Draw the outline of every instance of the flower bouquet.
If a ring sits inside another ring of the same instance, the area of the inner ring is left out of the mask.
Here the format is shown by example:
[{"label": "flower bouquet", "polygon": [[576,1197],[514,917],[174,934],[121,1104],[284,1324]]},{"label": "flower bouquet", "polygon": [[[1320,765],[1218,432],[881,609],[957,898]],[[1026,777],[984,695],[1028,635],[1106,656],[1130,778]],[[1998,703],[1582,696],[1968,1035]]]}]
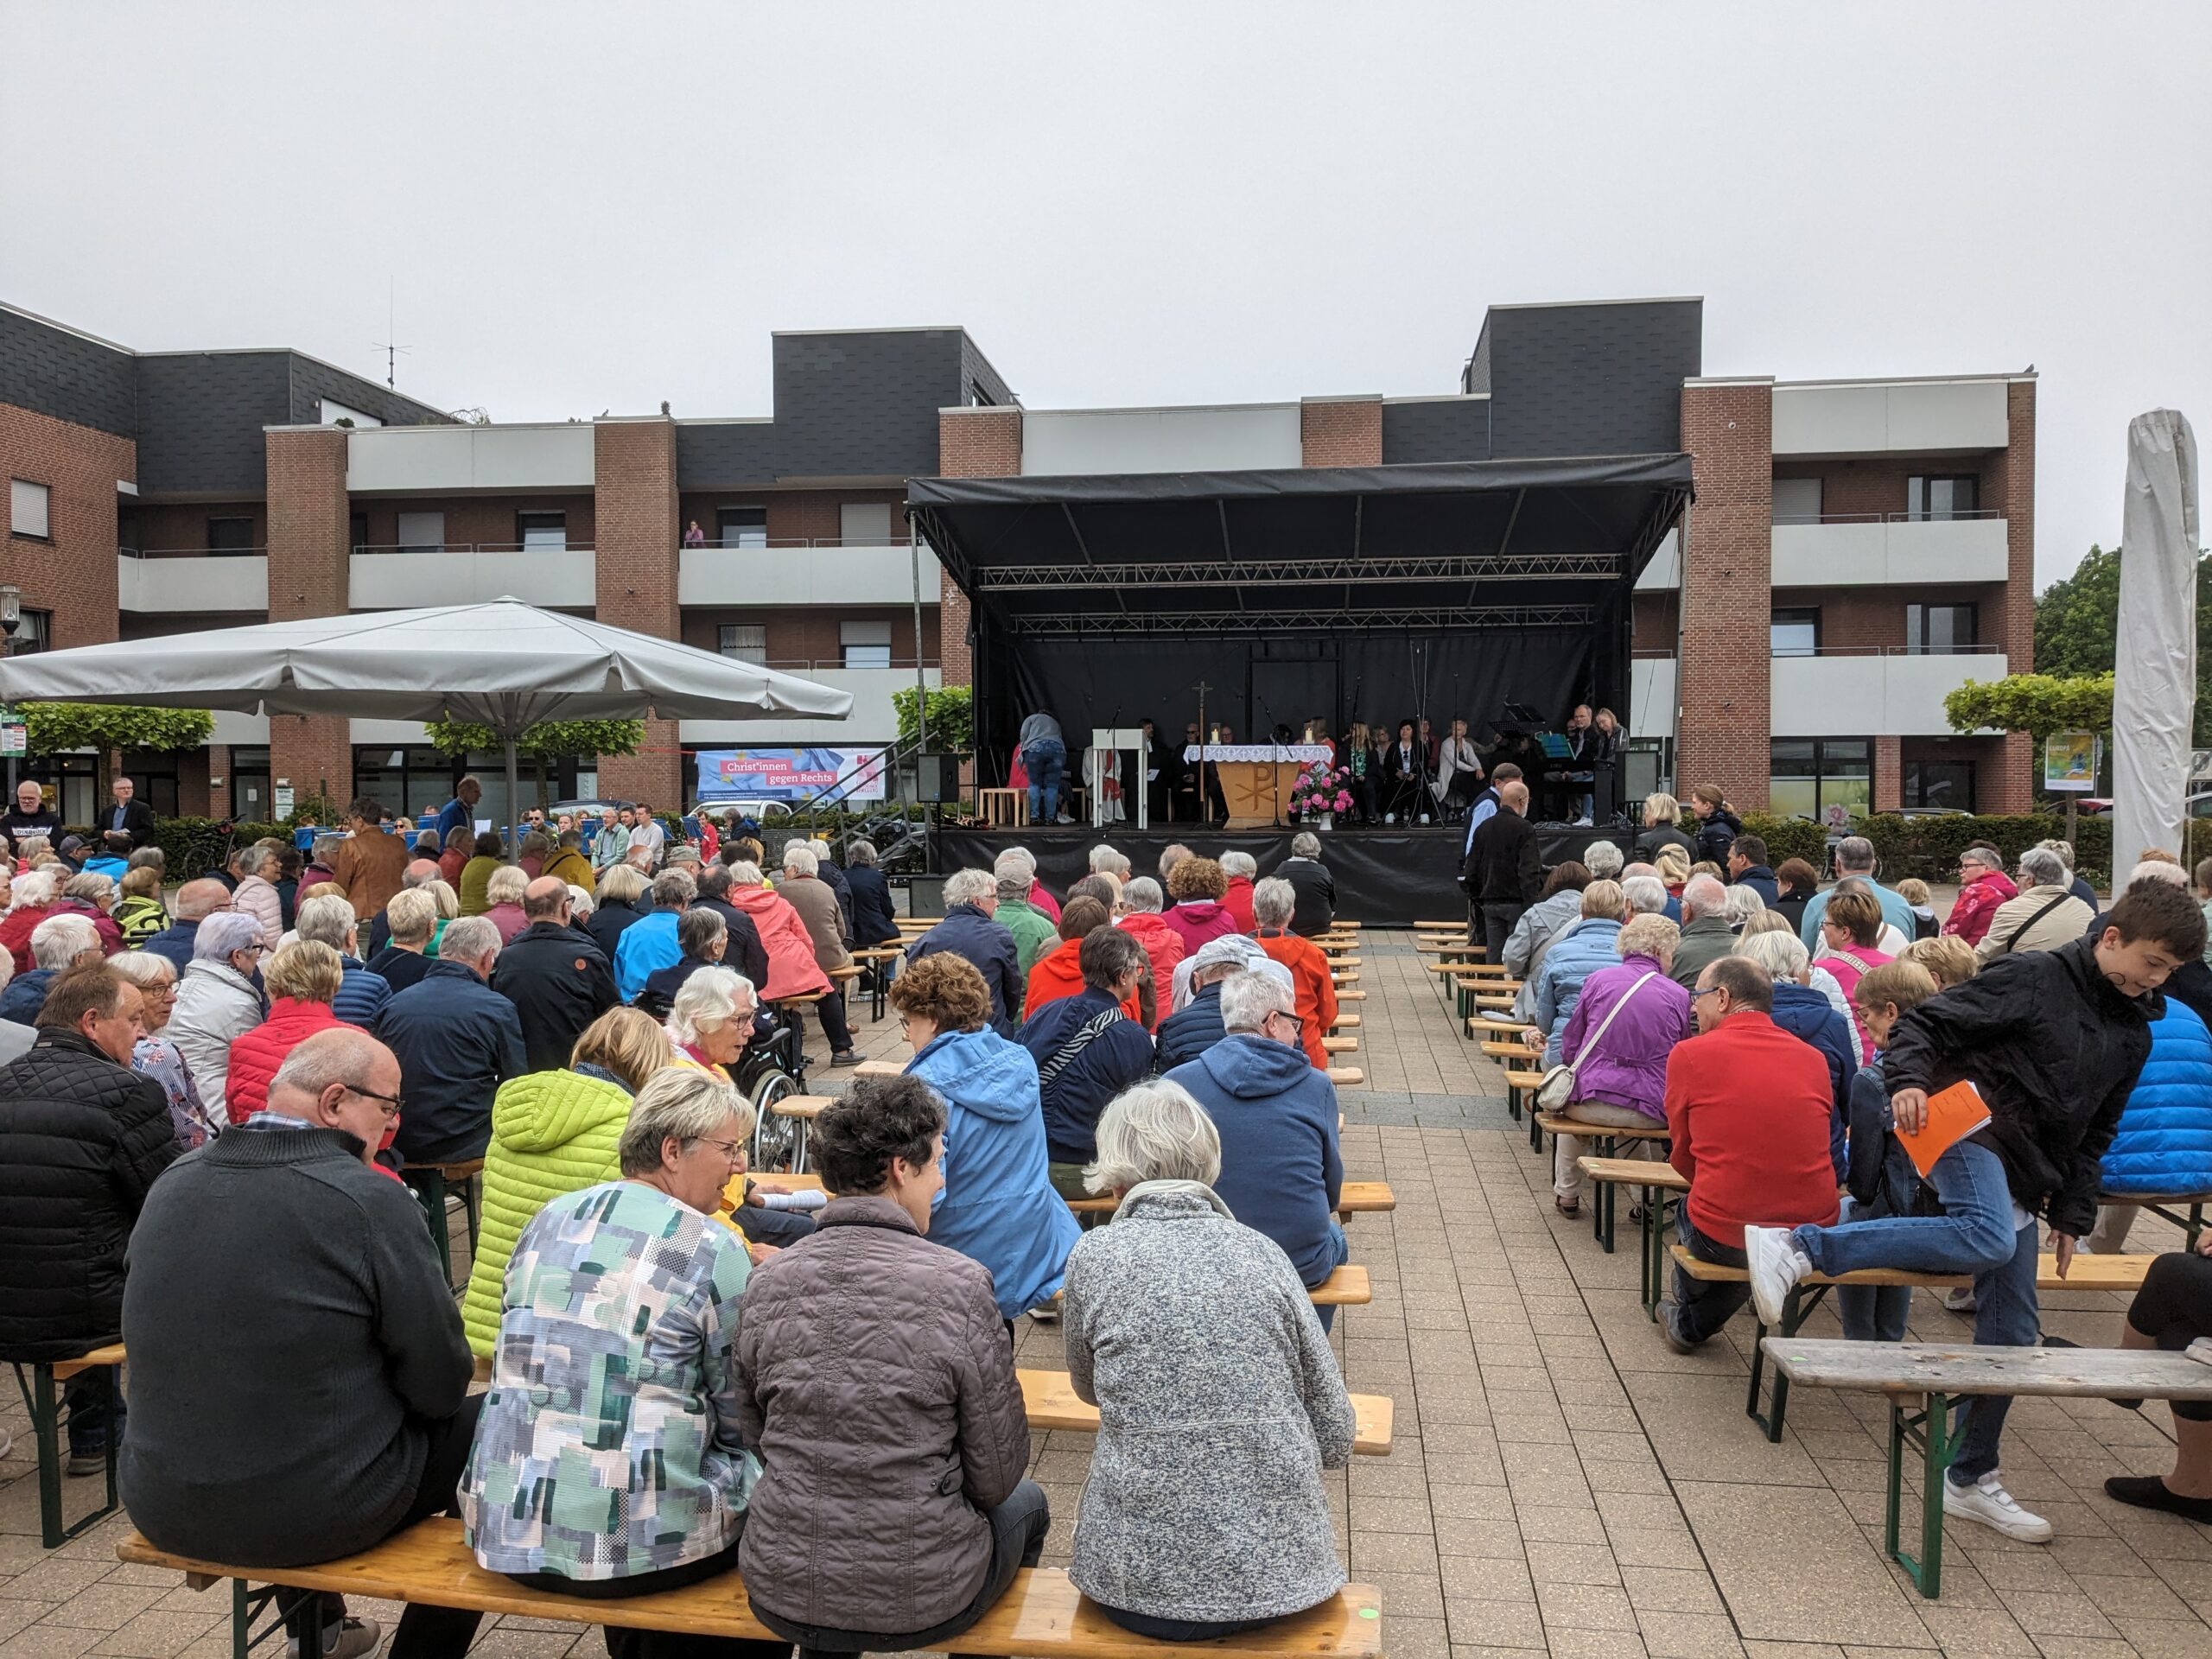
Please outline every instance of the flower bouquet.
[{"label": "flower bouquet", "polygon": [[1317,761],[1302,772],[1292,791],[1291,806],[1303,818],[1332,817],[1335,812],[1350,810],[1353,801],[1348,787],[1351,775],[1347,769]]}]

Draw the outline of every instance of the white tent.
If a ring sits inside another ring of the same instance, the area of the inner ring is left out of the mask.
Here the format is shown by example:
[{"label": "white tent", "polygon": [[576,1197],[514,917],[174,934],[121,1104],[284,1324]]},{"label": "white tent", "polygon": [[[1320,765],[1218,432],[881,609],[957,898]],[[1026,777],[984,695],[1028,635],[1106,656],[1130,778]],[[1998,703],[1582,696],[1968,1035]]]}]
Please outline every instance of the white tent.
[{"label": "white tent", "polygon": [[2178,411],[2158,409],[2131,421],[2123,521],[2113,717],[2115,815],[2113,851],[2113,880],[2120,883],[2146,847],[2158,844],[2185,855],[2183,804],[2190,774],[2196,686],[2196,566],[2199,544],[2197,455],[2190,423]]},{"label": "white tent", "polygon": [[484,603],[359,615],[328,616],[106,644],[0,660],[0,698],[7,702],[76,701],[226,709],[276,715],[324,715],[420,721],[450,719],[486,724],[505,749],[509,804],[517,794],[516,741],[527,728],[546,721],[645,717],[740,720],[786,715],[842,720],[851,712],[852,694],[666,640],[504,598]]}]

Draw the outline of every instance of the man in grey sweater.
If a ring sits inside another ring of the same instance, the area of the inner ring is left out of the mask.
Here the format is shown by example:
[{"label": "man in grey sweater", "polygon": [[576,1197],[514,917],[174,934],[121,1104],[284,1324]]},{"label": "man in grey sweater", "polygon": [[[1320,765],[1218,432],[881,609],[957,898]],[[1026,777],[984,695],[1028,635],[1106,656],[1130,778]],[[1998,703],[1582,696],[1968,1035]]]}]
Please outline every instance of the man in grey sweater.
[{"label": "man in grey sweater", "polygon": [[[481,1400],[467,1396],[473,1363],[456,1306],[413,1197],[369,1159],[400,1102],[400,1066],[390,1049],[360,1031],[343,1027],[310,1037],[293,1050],[272,1080],[266,1109],[176,1163],[150,1192],[132,1238],[122,1324],[131,1361],[133,1410],[119,1465],[122,1495],[135,1523],[160,1548],[242,1567],[289,1567],[351,1555],[429,1516],[452,1512]],[[393,1638],[392,1659],[460,1659],[474,1637],[478,1613],[410,1605]],[[381,1634],[370,1620],[342,1620],[343,1603],[328,1597],[295,1617],[293,1659],[302,1659],[302,1630],[318,1633],[323,1659],[354,1659],[373,1649]]]}]

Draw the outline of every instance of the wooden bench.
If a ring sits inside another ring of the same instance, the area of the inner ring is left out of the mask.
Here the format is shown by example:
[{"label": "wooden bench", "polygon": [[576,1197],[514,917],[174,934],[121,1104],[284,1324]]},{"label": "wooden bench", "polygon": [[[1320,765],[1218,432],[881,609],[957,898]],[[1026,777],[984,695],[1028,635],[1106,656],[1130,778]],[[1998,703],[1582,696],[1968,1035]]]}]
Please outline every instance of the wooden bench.
[{"label": "wooden bench", "polygon": [[[1879,1268],[1859,1270],[1835,1275],[1810,1273],[1795,1285],[1785,1300],[1780,1336],[1792,1338],[1829,1289],[1838,1285],[1947,1289],[1972,1283],[1971,1274],[1939,1274]],[[2155,1255],[2075,1254],[2066,1278],[2058,1275],[2056,1255],[2046,1252],[2038,1257],[2037,1290],[2130,1292],[2139,1288]],[[1754,1304],[1755,1342],[1746,1411],[1765,1431],[1769,1441],[1778,1441],[1784,1424],[1789,1377],[1778,1372],[1772,1382],[1770,1410],[1763,1414],[1759,1408],[1768,1327],[1759,1319]],[[1670,1249],[1674,1260],[1690,1278],[1707,1282],[1748,1282],[1748,1270],[1700,1260],[1678,1243]]]},{"label": "wooden bench", "polygon": [[[1395,1197],[1386,1182],[1345,1181],[1341,1185],[1337,1212],[1341,1219],[1356,1213],[1389,1212],[1395,1210]],[[1119,1203],[1109,1194],[1067,1200],[1070,1209],[1078,1213],[1113,1213]]]},{"label": "wooden bench", "polygon": [[871,1023],[879,1023],[886,1012],[888,988],[905,957],[905,946],[901,944],[883,944],[855,948],[850,954],[855,964],[875,966],[871,991]]},{"label": "wooden bench", "polygon": [[1326,1074],[1332,1084],[1340,1087],[1356,1086],[1363,1084],[1363,1071],[1360,1067],[1343,1066],[1326,1067]]},{"label": "wooden bench", "polygon": [[[1658,1143],[1662,1146],[1671,1139],[1663,1122],[1630,1128],[1589,1123],[1567,1116],[1533,1110],[1533,1096],[1530,1124],[1532,1145],[1541,1153],[1543,1135],[1566,1135],[1591,1142],[1593,1154],[1605,1159],[1617,1156],[1623,1144]],[[1613,1252],[1615,1234],[1615,1186],[1610,1184],[1600,1186],[1592,1203],[1593,1236],[1605,1253]]]},{"label": "wooden bench", "polygon": [[[249,1597],[248,1582],[583,1624],[673,1631],[722,1638],[781,1642],[751,1614],[742,1584],[734,1572],[677,1590],[626,1598],[586,1599],[539,1591],[480,1567],[463,1541],[460,1520],[440,1517],[424,1521],[360,1554],[314,1566],[276,1569],[238,1567],[161,1551],[135,1531],[117,1546],[123,1562],[183,1572],[188,1587],[200,1591],[227,1579],[233,1584],[233,1659],[245,1659],[254,1638],[251,1620],[270,1597]],[[1197,1651],[1257,1659],[1376,1659],[1382,1650],[1379,1596],[1373,1586],[1349,1585],[1323,1605],[1243,1634],[1189,1648],[1148,1641],[1116,1627],[1081,1597],[1061,1570],[1020,1570],[1007,1594],[957,1641],[962,1652],[991,1656],[1080,1656],[1082,1659],[1136,1659]]]},{"label": "wooden bench", "polygon": [[[2177,1352],[2120,1349],[1962,1346],[1807,1339],[1770,1336],[1759,1346],[1774,1364],[1778,1382],[1883,1394],[1889,1403],[1890,1430],[1884,1549],[1906,1571],[1925,1599],[1936,1599],[1941,1591],[1942,1509],[1941,1484],[1956,1453],[1961,1435],[1950,1429],[1949,1408],[1956,1398],[1983,1395],[2212,1401],[2212,1368]],[[1908,1446],[1922,1453],[1921,1533],[1916,1560],[1900,1547],[1903,1478]]]},{"label": "wooden bench", "polygon": [[[119,1343],[89,1351],[75,1358],[41,1363],[16,1362],[13,1367],[29,1419],[36,1451],[41,1541],[43,1548],[54,1549],[119,1510],[117,1467],[118,1440],[113,1414],[118,1397],[116,1375],[126,1358],[124,1345]],[[56,1385],[93,1369],[102,1371],[109,1416],[105,1455],[105,1498],[102,1506],[65,1527],[62,1518],[62,1410]]]},{"label": "wooden bench", "polygon": [[[2184,1234],[2184,1249],[2194,1250],[2203,1229],[2203,1211],[2207,1204],[2212,1202],[2212,1192],[2179,1192],[2136,1195],[2110,1194],[2100,1195],[2100,1205],[2130,1204],[2153,1214],[2181,1229]],[[2177,1206],[2187,1206],[2185,1216]]]},{"label": "wooden bench", "polygon": [[1325,1052],[1333,1054],[1356,1052],[1359,1046],[1359,1039],[1355,1035],[1347,1034],[1343,1036],[1323,1036],[1322,1047]]},{"label": "wooden bench", "polygon": [[903,1075],[906,1067],[900,1063],[880,1060],[868,1060],[861,1062],[853,1068],[855,1077],[889,1077]]},{"label": "wooden bench", "polygon": [[1362,1017],[1357,1013],[1346,1014],[1340,1011],[1338,1016],[1330,1030],[1358,1029],[1362,1024]]},{"label": "wooden bench", "polygon": [[[440,1260],[446,1264],[449,1282],[451,1278],[450,1241],[445,1204],[454,1187],[460,1187],[471,1267],[476,1252],[480,1224],[482,1158],[449,1162],[403,1165],[401,1180],[415,1192],[424,1207],[430,1235]],[[454,1288],[457,1291],[465,1288],[466,1279]]]},{"label": "wooden bench", "polygon": [[833,1103],[835,1097],[807,1094],[792,1094],[781,1096],[772,1103],[769,1109],[773,1115],[795,1120],[794,1141],[792,1148],[792,1173],[804,1173],[806,1167],[808,1138],[811,1125],[823,1109]]},{"label": "wooden bench", "polygon": [[1576,1161],[1586,1177],[1604,1189],[1617,1185],[1641,1186],[1640,1288],[1647,1318],[1655,1320],[1664,1287],[1664,1195],[1688,1192],[1689,1180],[1664,1160],[1586,1154]]},{"label": "wooden bench", "polygon": [[[1074,1391],[1069,1373],[1023,1369],[1015,1372],[1031,1430],[1096,1433],[1100,1422],[1099,1408],[1081,1400]],[[1389,1395],[1351,1395],[1355,1420],[1354,1455],[1389,1456],[1391,1447],[1395,1402]]]}]

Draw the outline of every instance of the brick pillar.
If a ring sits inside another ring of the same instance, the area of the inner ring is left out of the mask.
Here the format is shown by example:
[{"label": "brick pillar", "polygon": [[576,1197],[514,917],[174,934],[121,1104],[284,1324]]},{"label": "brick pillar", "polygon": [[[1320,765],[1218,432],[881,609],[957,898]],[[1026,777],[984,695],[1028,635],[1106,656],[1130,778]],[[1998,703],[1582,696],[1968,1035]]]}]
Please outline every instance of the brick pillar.
[{"label": "brick pillar", "polygon": [[[341,428],[274,428],[265,434],[268,524],[268,618],[272,621],[345,614],[349,609],[350,504],[346,484],[348,434]],[[343,805],[353,794],[349,721],[342,716],[274,715],[270,716],[270,776],[272,787],[289,783],[297,798],[321,792]]]},{"label": "brick pillar", "polygon": [[[1014,406],[987,406],[940,410],[940,475],[946,477],[1018,476],[1021,469],[1022,410]],[[944,686],[973,685],[972,613],[968,596],[946,576],[940,579],[939,653]]]},{"label": "brick pillar", "polygon": [[1682,444],[1693,459],[1696,499],[1684,516],[1677,771],[1678,795],[1705,784],[1718,784],[1739,810],[1763,810],[1768,803],[1770,757],[1771,381],[1684,385],[1682,395]]},{"label": "brick pillar", "polygon": [[[2005,517],[2008,564],[1999,641],[2005,648],[2010,674],[2033,672],[2035,446],[2036,442],[2036,383],[2032,378],[2014,380],[2008,385],[2008,445],[1999,466],[1991,469],[1997,498],[1982,505],[2000,509]],[[2032,809],[2036,749],[2026,734],[2007,734],[1999,746],[2002,758],[1993,762],[1997,775],[1983,781],[1978,794],[1986,811],[2024,812]]]},{"label": "brick pillar", "polygon": [[[596,616],[602,622],[671,639],[680,638],[677,582],[681,535],[674,423],[664,416],[601,419],[594,427]],[[650,719],[642,751],[633,757],[604,757],[598,775],[601,794],[645,799],[656,807],[680,810],[687,802],[677,721]]]},{"label": "brick pillar", "polygon": [[1876,735],[1873,741],[1872,807],[1876,813],[1893,812],[1900,809],[1902,795],[1901,740],[1897,734]]},{"label": "brick pillar", "polygon": [[1978,779],[1977,810],[1988,813],[2024,813],[2033,810],[2033,784],[2038,753],[2031,735],[2024,733],[2005,733],[1991,747],[1993,753],[1980,764],[1991,770],[1988,775]]},{"label": "brick pillar", "polygon": [[1348,397],[1303,399],[1300,406],[1301,464],[1308,467],[1375,466],[1382,464],[1382,400],[1379,395]]}]

